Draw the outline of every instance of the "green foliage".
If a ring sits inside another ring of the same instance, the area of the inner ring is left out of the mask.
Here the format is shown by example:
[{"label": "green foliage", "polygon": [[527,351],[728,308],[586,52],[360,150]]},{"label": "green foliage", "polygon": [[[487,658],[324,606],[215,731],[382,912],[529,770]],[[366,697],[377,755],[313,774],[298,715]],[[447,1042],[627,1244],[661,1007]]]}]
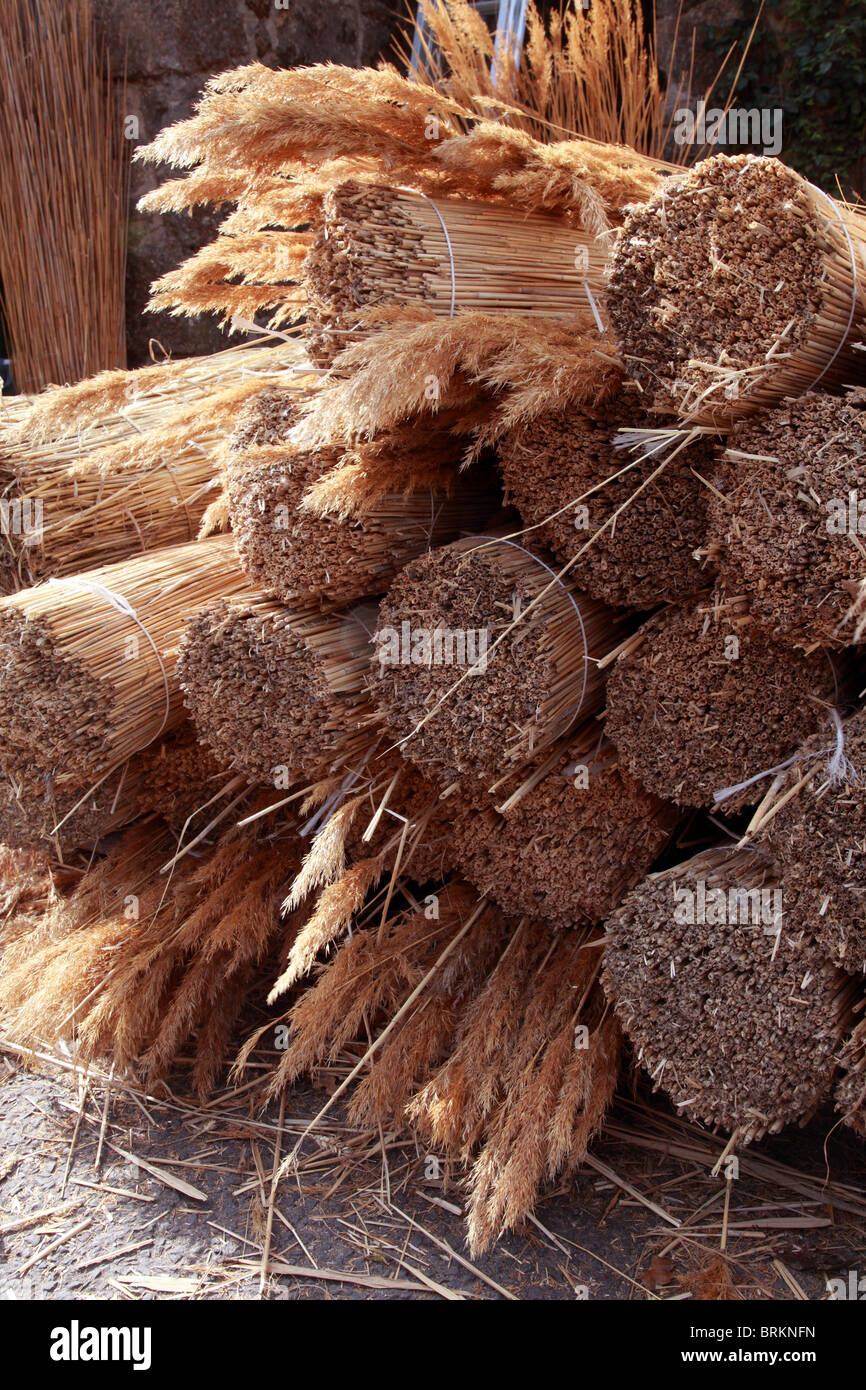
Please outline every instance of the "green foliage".
[{"label": "green foliage", "polygon": [[[734,106],[780,108],[783,112],[783,158],[811,180],[829,191],[837,189],[837,176],[847,191],[863,189],[866,155],[866,0],[766,0],[758,29],[735,92]],[[746,8],[746,20],[707,30],[707,47],[723,54],[733,42],[741,46],[759,6],[750,2]]]}]

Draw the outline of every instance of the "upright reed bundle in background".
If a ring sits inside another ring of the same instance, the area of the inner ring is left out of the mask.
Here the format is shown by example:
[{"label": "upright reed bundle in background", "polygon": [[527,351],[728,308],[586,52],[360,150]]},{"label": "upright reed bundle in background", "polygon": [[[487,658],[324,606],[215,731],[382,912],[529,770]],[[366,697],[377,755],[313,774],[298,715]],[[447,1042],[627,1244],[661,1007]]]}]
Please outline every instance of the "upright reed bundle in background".
[{"label": "upright reed bundle in background", "polygon": [[72,381],[125,363],[124,278],[125,268],[124,223],[126,194],[123,128],[107,53],[96,35],[92,0],[68,0],[62,5],[34,4],[32,0],[5,0],[0,11],[0,280],[15,379],[20,390],[33,391],[51,382]]}]

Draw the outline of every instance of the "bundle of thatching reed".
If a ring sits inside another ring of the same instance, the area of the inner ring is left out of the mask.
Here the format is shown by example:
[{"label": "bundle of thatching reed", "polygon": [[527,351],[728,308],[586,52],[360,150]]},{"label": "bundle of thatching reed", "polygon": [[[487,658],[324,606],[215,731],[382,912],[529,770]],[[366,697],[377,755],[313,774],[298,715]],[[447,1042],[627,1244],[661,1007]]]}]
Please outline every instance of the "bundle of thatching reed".
[{"label": "bundle of thatching reed", "polygon": [[[379,442],[374,451],[380,479],[384,479],[394,458],[395,490],[379,492],[370,503],[353,502],[349,479],[339,468],[342,450],[333,447],[309,451],[278,441],[293,427],[296,403],[289,393],[273,390],[253,399],[238,421],[224,463],[226,507],[241,564],[253,585],[284,601],[341,606],[384,591],[404,564],[433,547],[484,524],[495,505],[476,470],[467,478],[458,478],[455,446],[443,435],[425,450],[419,441],[401,453],[399,440]],[[425,467],[440,486],[401,488],[400,482],[412,483],[413,451],[422,477]],[[336,506],[328,497],[333,490]]]},{"label": "bundle of thatching reed", "polygon": [[459,883],[439,891],[435,917],[428,909],[410,910],[354,931],[320,970],[318,981],[290,1010],[291,1045],[269,1081],[272,1095],[293,1079],[335,1059],[347,1045],[376,1031],[349,1111],[354,1122],[403,1126],[408,1120],[430,1149],[467,1171],[469,1246],[477,1252],[532,1211],[546,1182],[578,1168],[611,1100],[619,1068],[619,1030],[597,987],[598,950],[585,949],[592,936],[585,930],[552,939],[544,923],[508,919]]},{"label": "bundle of thatching reed", "polygon": [[115,443],[160,424],[175,411],[246,381],[258,380],[261,390],[278,379],[285,386],[295,380],[301,388],[315,380],[301,343],[279,336],[251,338],[215,353],[175,360],[167,359],[133,370],[105,370],[71,385],[55,387],[33,396],[4,398],[0,404],[0,420],[3,455],[23,459],[37,445],[65,442],[70,450],[68,462],[81,461],[102,444]]},{"label": "bundle of thatching reed", "polygon": [[138,1068],[150,1086],[179,1064],[191,1067],[189,1081],[200,1094],[208,1094],[223,1068],[233,1030],[266,960],[294,935],[295,924],[280,919],[280,901],[300,859],[301,848],[290,822],[256,821],[246,826],[224,825],[198,856],[179,859],[169,876],[159,872],[175,851],[175,836],[160,820],[151,819],[129,829],[104,858],[93,863],[66,900],[56,905],[47,937],[39,923],[28,933],[17,933],[4,955],[5,968],[0,984],[0,1001],[8,1034],[26,1043],[73,1039],[82,1059],[111,1054],[118,1069]]},{"label": "bundle of thatching reed", "polygon": [[[616,750],[604,737],[597,722],[590,720],[580,728],[543,778],[504,801],[504,815],[492,805],[455,807],[453,857],[461,873],[481,892],[512,914],[527,913],[561,929],[603,920],[658,859],[682,818],[681,811],[647,792],[619,766]],[[456,799],[445,797],[446,808]]]},{"label": "bundle of thatching reed", "polygon": [[749,839],[767,845],[782,865],[789,902],[787,915],[793,929],[808,929],[832,961],[852,973],[866,971],[866,903],[862,874],[866,859],[866,712],[861,710],[842,722],[838,717],[823,719],[820,731],[799,750],[796,758],[774,778],[748,826]]},{"label": "bundle of thatching reed", "polygon": [[606,302],[624,364],[645,392],[645,405],[675,412],[685,420],[724,430],[744,415],[815,388],[856,381],[863,376],[862,355],[855,350],[866,326],[866,216],[823,193],[778,161],[764,157],[715,155],[685,174],[668,180],[660,193],[631,211],[616,242]]},{"label": "bundle of thatching reed", "polygon": [[711,849],[645,880],[606,923],[603,984],[641,1065],[684,1115],[731,1131],[734,1142],[744,1144],[791,1123],[804,1122],[831,1093],[839,1046],[851,1022],[854,982],[832,965],[812,934],[801,926],[791,930],[786,917],[787,894],[773,861],[752,849]]},{"label": "bundle of thatching reed", "polygon": [[738,423],[727,438],[725,472],[716,479],[709,510],[707,550],[729,592],[744,596],[753,614],[781,641],[810,648],[816,645],[842,647],[857,641],[866,567],[866,498],[860,499],[866,444],[866,396],[857,391],[841,398],[817,392]]},{"label": "bundle of thatching reed", "polygon": [[559,579],[547,560],[510,541],[489,535],[462,539],[414,561],[401,571],[380,607],[372,669],[372,695],[407,757],[440,781],[485,779],[487,785],[537,759],[581,720],[602,708],[604,683],[597,664],[618,642],[617,619],[610,609],[580,593],[569,579]]},{"label": "bundle of thatching reed", "polygon": [[47,849],[64,859],[75,849],[92,850],[102,839],[146,814],[158,814],[178,833],[193,813],[211,799],[220,786],[231,779],[205,748],[198,744],[189,725],[184,724],[174,733],[132,756],[82,793],[77,787],[58,791],[51,784],[41,798],[31,780],[20,785],[4,780],[0,797],[0,843],[27,849]]},{"label": "bundle of thatching reed", "polygon": [[821,650],[808,654],[785,647],[738,605],[718,591],[680,608],[664,611],[650,619],[612,668],[607,687],[606,729],[629,773],[648,790],[686,807],[719,807],[728,813],[758,802],[766,789],[766,781],[824,721],[827,709],[849,699],[850,661]]},{"label": "bundle of thatching reed", "polygon": [[507,500],[517,507],[531,539],[549,547],[587,593],[610,604],[646,609],[663,602],[684,599],[706,585],[708,578],[693,555],[705,538],[708,489],[700,479],[713,474],[713,444],[706,440],[696,440],[661,469],[653,459],[631,460],[613,447],[615,431],[642,418],[635,392],[622,391],[623,375],[620,368],[610,368],[612,387],[609,398],[592,407],[540,414],[527,425],[514,427],[499,443],[500,463]]},{"label": "bundle of thatching reed", "polygon": [[0,12],[0,181],[0,276],[4,314],[16,382],[21,389],[32,392],[51,382],[75,381],[102,369],[122,366],[125,361],[124,297],[126,192],[124,123],[105,45],[97,36],[92,0],[72,0],[60,6],[33,5],[29,0],[7,0]]},{"label": "bundle of thatching reed", "polygon": [[323,614],[314,607],[292,609],[248,588],[203,608],[185,629],[178,653],[177,674],[190,715],[198,733],[224,765],[237,769],[256,782],[286,789],[299,780],[312,782],[365,761],[381,734],[381,719],[367,691],[371,646],[376,619],[375,605],[361,606],[341,614]]},{"label": "bundle of thatching reed", "polygon": [[[293,372],[299,353],[293,348],[235,351],[231,364],[214,368],[218,384],[206,395],[201,370],[163,380],[153,367],[117,375],[129,402],[109,384],[106,388],[108,403],[100,414],[100,393],[93,382],[40,395],[14,428],[7,428],[0,437],[0,486],[4,505],[0,523],[0,581],[8,591],[53,575],[72,574],[142,552],[194,540],[220,485],[220,452],[239,411],[269,383],[290,378],[283,390],[296,399],[309,389],[310,377]],[[139,395],[137,378],[155,372]]]},{"label": "bundle of thatching reed", "polygon": [[39,798],[54,794],[60,801],[75,788],[83,790],[182,722],[183,704],[175,673],[176,647],[190,614],[243,587],[244,577],[235,560],[230,536],[163,550],[79,575],[49,582],[0,601],[0,767],[14,785]]},{"label": "bundle of thatching reed", "polygon": [[305,333],[312,358],[327,364],[364,331],[363,310],[385,306],[417,306],[445,318],[466,310],[566,320],[584,330],[600,324],[607,245],[561,218],[528,213],[521,207],[425,195],[406,189],[349,181],[328,191],[300,275],[308,306]]},{"label": "bundle of thatching reed", "polygon": [[846,1041],[840,1057],[842,1073],[836,1086],[835,1093],[836,1106],[846,1124],[866,1140],[866,1019],[861,1019]]}]

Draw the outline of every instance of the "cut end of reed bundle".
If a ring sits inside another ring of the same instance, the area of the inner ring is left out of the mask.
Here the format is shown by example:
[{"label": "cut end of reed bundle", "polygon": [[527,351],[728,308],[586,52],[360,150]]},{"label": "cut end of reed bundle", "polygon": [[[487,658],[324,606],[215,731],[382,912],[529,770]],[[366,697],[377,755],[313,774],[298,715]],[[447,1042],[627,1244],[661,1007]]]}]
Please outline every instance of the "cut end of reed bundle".
[{"label": "cut end of reed bundle", "polygon": [[670,181],[647,204],[633,208],[619,236],[610,273],[608,307],[624,363],[654,406],[723,427],[760,406],[832,381],[849,379],[858,355],[847,347],[858,338],[866,304],[856,286],[862,277],[864,221],[775,160],[749,155],[716,155]]},{"label": "cut end of reed bundle", "polygon": [[842,723],[825,720],[820,733],[806,744],[792,768],[778,778],[761,809],[765,831],[763,837],[783,865],[786,887],[790,897],[789,918],[793,926],[812,932],[831,960],[851,973],[866,972],[866,904],[862,885],[866,868],[866,713],[860,711]]},{"label": "cut end of reed bundle", "polygon": [[732,812],[759,801],[768,786],[757,774],[771,775],[818,728],[829,705],[842,697],[843,673],[822,650],[809,655],[781,646],[762,626],[712,595],[685,608],[656,615],[643,628],[644,640],[619,657],[608,679],[606,729],[628,771],[651,792],[684,806],[713,807]]},{"label": "cut end of reed bundle", "polygon": [[178,654],[178,676],[190,715],[199,734],[221,762],[246,774],[252,781],[285,789],[300,779],[316,781],[369,748],[379,722],[366,690],[375,607],[360,608],[351,614],[328,616],[309,609],[296,611],[250,592],[202,611],[187,627]]},{"label": "cut end of reed bundle", "polygon": [[726,466],[709,505],[708,549],[729,592],[745,596],[752,612],[780,641],[809,648],[818,645],[841,647],[857,641],[866,572],[866,498],[860,499],[866,450],[866,395],[857,391],[843,398],[814,393],[737,424],[727,439]]},{"label": "cut end of reed bundle", "polygon": [[542,918],[558,929],[603,920],[644,875],[667,844],[681,818],[681,812],[645,791],[619,766],[615,749],[604,738],[593,720],[576,735],[548,773],[503,815],[491,807],[461,807],[454,819],[455,856],[461,872],[479,890],[509,912]]},{"label": "cut end of reed bundle", "polygon": [[373,695],[408,758],[447,784],[463,777],[496,780],[501,773],[532,761],[580,719],[597,712],[603,699],[603,683],[596,660],[615,645],[615,620],[609,609],[577,592],[571,582],[558,580],[551,566],[523,548],[497,538],[474,537],[462,540],[417,559],[403,569],[380,607],[373,671]]},{"label": "cut end of reed bundle", "polygon": [[850,1021],[851,992],[847,978],[833,967],[808,931],[788,929],[780,877],[770,861],[752,851],[713,850],[644,881],[607,922],[603,984],[642,1066],[685,1116],[732,1131],[741,1145],[793,1122],[804,1122],[831,1093],[840,1042]]},{"label": "cut end of reed bundle", "polygon": [[635,396],[627,394],[595,407],[591,412],[573,410],[540,417],[505,437],[500,444],[500,459],[507,500],[516,506],[533,539],[549,547],[561,562],[574,561],[569,572],[586,593],[613,605],[642,609],[688,597],[707,585],[707,577],[693,555],[705,539],[708,490],[695,473],[707,476],[713,472],[713,450],[710,441],[697,441],[660,471],[656,461],[646,459],[634,462],[613,447],[614,432],[640,415]]}]

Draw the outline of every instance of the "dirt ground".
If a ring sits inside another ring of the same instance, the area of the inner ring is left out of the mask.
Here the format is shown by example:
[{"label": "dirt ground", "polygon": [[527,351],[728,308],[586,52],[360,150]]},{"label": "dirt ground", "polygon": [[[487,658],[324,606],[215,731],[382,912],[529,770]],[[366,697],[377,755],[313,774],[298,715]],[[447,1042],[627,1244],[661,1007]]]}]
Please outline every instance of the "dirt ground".
[{"label": "dirt ground", "polygon": [[5,1299],[383,1299],[827,1299],[828,1279],[866,1268],[866,1150],[829,1115],[742,1154],[737,1168],[712,1174],[724,1142],[677,1118],[655,1099],[622,1100],[577,1180],[546,1198],[532,1219],[481,1258],[472,1259],[466,1247],[461,1188],[433,1156],[421,1153],[407,1135],[360,1133],[348,1127],[336,1106],[304,1140],[296,1165],[274,1186],[275,1148],[283,1159],[324,1103],[323,1090],[297,1089],[263,1113],[248,1091],[222,1093],[203,1108],[183,1099],[180,1085],[153,1098],[101,1072],[84,1075],[67,1059],[46,1060],[34,1071],[12,1047],[0,1043],[0,1295]]}]

